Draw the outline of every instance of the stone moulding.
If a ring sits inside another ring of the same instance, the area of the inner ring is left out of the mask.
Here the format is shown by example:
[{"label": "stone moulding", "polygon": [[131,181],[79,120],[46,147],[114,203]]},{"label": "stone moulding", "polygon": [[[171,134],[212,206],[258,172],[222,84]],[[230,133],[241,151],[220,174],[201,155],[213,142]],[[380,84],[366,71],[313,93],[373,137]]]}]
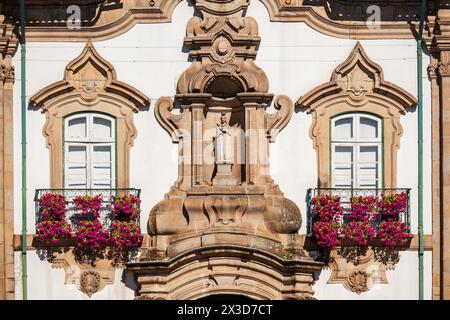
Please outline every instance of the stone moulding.
[{"label": "stone moulding", "polygon": [[[265,6],[269,13],[270,20],[276,22],[303,22],[313,29],[326,35],[338,38],[351,39],[414,39],[414,19],[411,13],[416,6],[419,13],[419,4],[408,1],[401,0],[395,1],[360,1],[356,4],[346,1],[330,1],[323,2],[317,1],[318,5],[308,5],[302,0],[260,0]],[[374,27],[364,19],[361,21],[357,21],[367,13],[362,11],[354,20],[341,18],[347,12],[337,13],[334,14],[342,19],[336,19],[330,18],[330,3],[336,8],[342,7],[343,8],[350,7],[354,11],[361,10],[362,6],[378,5],[381,9],[381,16],[387,16],[392,17],[392,20],[380,21],[380,25]],[[404,13],[400,12],[407,6],[410,10]],[[397,16],[392,15],[395,10],[399,11]],[[409,20],[402,20],[402,17],[410,17]]]},{"label": "stone moulding", "polygon": [[90,41],[89,41],[80,56],[68,64],[65,70],[64,80],[52,84],[42,89],[30,98],[30,105],[41,110],[47,116],[43,131],[50,153],[51,188],[63,188],[63,147],[62,134],[64,117],[76,112],[102,112],[110,115],[116,119],[117,137],[117,144],[118,187],[124,188],[129,186],[129,151],[137,134],[133,121],[133,114],[149,106],[151,100],[136,89],[118,80],[113,66],[99,55]]},{"label": "stone moulding", "polygon": [[[59,18],[49,16],[48,2],[44,0],[42,1],[37,1],[27,6],[27,12],[30,12],[33,18],[27,19],[26,36],[28,42],[60,42],[58,41],[71,42],[102,41],[114,38],[126,32],[137,24],[160,23],[164,23],[171,22],[173,12],[177,5],[183,0],[134,0],[100,1],[96,4],[92,3],[88,4],[84,3],[79,4],[82,14],[88,11],[96,12],[89,19],[89,21],[84,20],[83,23],[89,25],[71,29],[67,27],[67,19],[72,15],[66,13],[67,7],[75,4],[74,1],[58,1],[52,4],[55,11],[60,13]],[[18,18],[13,18],[18,12],[18,4],[15,8],[7,6],[5,9],[10,13],[8,21],[13,24],[18,23]],[[109,5],[107,2],[116,2]],[[41,14],[45,11],[45,15]]]},{"label": "stone moulding", "polygon": [[[182,0],[121,0],[113,1],[103,0],[88,2],[82,2],[78,4],[86,17],[82,18],[84,25],[78,29],[71,29],[67,27],[67,20],[70,15],[65,12],[67,8],[73,1],[58,1],[50,2],[42,0],[27,2],[28,10],[31,17],[27,19],[27,41],[62,41],[83,42],[88,40],[99,41],[111,39],[128,31],[136,24],[157,23],[164,23],[171,22],[173,11]],[[316,4],[309,4],[301,0],[260,0],[267,8],[271,21],[280,22],[303,22],[313,29],[324,34],[338,38],[355,39],[414,39],[414,11],[418,4],[410,1],[401,0],[397,1],[388,1],[363,2],[367,5],[373,4],[378,5],[382,8],[381,15],[390,17],[392,21],[382,21],[379,27],[370,27],[365,20],[361,22],[361,15],[353,12],[361,10],[360,6],[344,1],[333,1],[331,10],[323,1]],[[249,1],[245,1],[239,6],[232,6],[229,1],[218,2],[214,5],[203,5],[200,0],[198,6],[207,14],[215,14],[230,15],[246,7]],[[9,24],[18,24],[18,6],[2,5]],[[346,19],[342,18],[350,10],[350,17]],[[223,11],[224,4],[230,8]],[[48,11],[48,6],[52,7],[54,11]],[[335,14],[334,10],[342,11]]]},{"label": "stone moulding", "polygon": [[400,118],[408,110],[416,106],[417,102],[415,97],[403,89],[385,80],[380,66],[369,59],[361,44],[357,42],[349,57],[334,70],[330,81],[317,87],[298,99],[296,107],[304,109],[313,116],[310,132],[310,136],[313,141],[313,145],[317,152],[318,176],[318,187],[331,187],[329,167],[330,157],[329,140],[330,142],[329,131],[330,119],[338,115],[351,112],[365,112],[373,114],[383,119],[384,155],[384,188],[396,188],[397,151],[400,146],[400,139],[403,133]]},{"label": "stone moulding", "polygon": [[313,299],[312,286],[315,282],[323,264],[309,260],[286,260],[262,250],[240,246],[216,246],[212,245],[196,249],[190,249],[168,260],[142,260],[138,263],[127,263],[127,270],[131,271],[141,287],[135,299],[182,300],[198,299],[206,296],[218,294],[226,294],[241,295],[260,300]]},{"label": "stone moulding", "polygon": [[84,293],[90,298],[95,293],[100,291],[107,285],[113,284],[115,279],[115,272],[116,268],[112,266],[110,261],[103,259],[96,262],[95,266],[88,264],[81,264],[77,263],[71,249],[64,252],[55,253],[51,263],[51,267],[57,269],[63,269],[65,273],[65,277],[64,284],[75,284],[80,291]]},{"label": "stone moulding", "polygon": [[349,291],[359,294],[371,290],[377,284],[388,284],[386,271],[395,269],[396,264],[400,258],[398,249],[386,248],[375,248],[373,247],[362,250],[359,248],[350,248],[340,248],[341,252],[333,250],[330,255],[330,263],[326,266],[332,271],[327,283],[330,284],[341,284]]},{"label": "stone moulding", "polygon": [[14,199],[15,195],[14,186],[14,133],[13,126],[14,102],[13,104],[14,95],[13,91],[15,79],[15,71],[12,59],[17,49],[18,41],[14,28],[10,25],[4,24],[4,17],[0,15],[0,133],[1,137],[0,142],[0,243],[0,300],[7,300],[14,299],[15,285],[14,256],[13,246],[14,224]]}]

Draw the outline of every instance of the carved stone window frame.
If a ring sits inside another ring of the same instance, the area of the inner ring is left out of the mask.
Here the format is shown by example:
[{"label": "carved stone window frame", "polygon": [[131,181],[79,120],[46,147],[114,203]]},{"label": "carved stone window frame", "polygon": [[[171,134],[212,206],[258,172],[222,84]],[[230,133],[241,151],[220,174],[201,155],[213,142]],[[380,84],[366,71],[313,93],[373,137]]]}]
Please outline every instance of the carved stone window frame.
[{"label": "carved stone window frame", "polygon": [[89,113],[93,112],[106,114],[116,119],[116,146],[117,160],[116,165],[117,171],[116,188],[125,188],[129,186],[130,149],[133,145],[137,132],[133,122],[133,115],[142,109],[147,108],[150,104],[150,99],[135,88],[117,80],[116,73],[113,66],[99,55],[90,40],[80,55],[67,65],[63,80],[50,85],[44,88],[31,97],[30,106],[42,110],[46,117],[46,121],[42,130],[45,137],[47,146],[50,152],[50,188],[64,188],[63,174],[64,168],[63,157],[64,139],[63,141],[64,119],[68,116],[77,113]]},{"label": "carved stone window frame", "polygon": [[417,102],[415,97],[403,89],[391,83],[384,80],[382,68],[368,57],[361,44],[357,42],[349,57],[333,71],[331,81],[317,87],[306,94],[297,101],[296,106],[312,114],[313,119],[310,129],[310,136],[313,141],[313,145],[317,152],[318,182],[318,187],[326,188],[331,187],[331,180],[330,163],[331,159],[330,140],[330,127],[331,119],[341,114],[358,112],[376,115],[382,119],[383,137],[383,176],[384,188],[395,188],[397,184],[397,152],[400,146],[400,139],[403,133],[403,129],[400,123],[401,116],[405,114],[407,110],[416,106]]}]

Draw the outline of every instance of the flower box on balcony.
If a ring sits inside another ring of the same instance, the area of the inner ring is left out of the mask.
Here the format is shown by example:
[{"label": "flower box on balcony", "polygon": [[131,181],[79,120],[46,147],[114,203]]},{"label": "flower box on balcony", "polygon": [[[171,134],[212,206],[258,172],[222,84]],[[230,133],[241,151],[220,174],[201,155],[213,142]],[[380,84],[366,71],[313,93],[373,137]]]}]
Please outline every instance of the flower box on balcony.
[{"label": "flower box on balcony", "polygon": [[315,246],[328,250],[338,247],[351,246],[395,247],[408,247],[412,237],[409,224],[409,189],[309,189],[308,194],[308,236],[315,240]]},{"label": "flower box on balcony", "polygon": [[[35,198],[36,206],[36,228],[37,234],[32,244],[37,247],[50,250],[63,247],[73,248],[74,253],[80,260],[93,263],[97,258],[103,258],[107,256],[117,262],[126,262],[133,252],[138,250],[142,242],[142,237],[139,225],[140,207],[140,202],[139,198],[140,190],[134,189],[92,189],[88,190],[68,189],[61,189],[57,190],[37,190]],[[115,225],[120,224],[120,229]]]}]

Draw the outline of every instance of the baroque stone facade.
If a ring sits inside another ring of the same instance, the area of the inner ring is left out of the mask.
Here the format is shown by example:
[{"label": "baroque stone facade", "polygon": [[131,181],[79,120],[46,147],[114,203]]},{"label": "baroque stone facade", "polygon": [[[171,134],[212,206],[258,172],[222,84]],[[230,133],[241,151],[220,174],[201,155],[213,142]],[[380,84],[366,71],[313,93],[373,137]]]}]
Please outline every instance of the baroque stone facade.
[{"label": "baroque stone facade", "polygon": [[[270,175],[269,146],[294,115],[294,106],[289,96],[269,94],[269,79],[255,61],[260,43],[257,20],[245,15],[250,0],[198,0],[189,4],[197,11],[187,24],[184,44],[189,52],[190,67],[179,77],[174,98],[163,96],[153,106],[156,119],[178,147],[178,178],[163,199],[151,210],[148,222],[148,237],[141,251],[140,260],[127,266],[139,285],[136,294],[136,299],[194,299],[213,294],[239,294],[258,299],[308,299],[313,297],[312,287],[324,265],[313,260],[297,234],[302,224],[298,205],[286,197]],[[42,89],[30,99],[30,105],[43,111],[47,120],[43,130],[51,153],[50,187],[62,188],[62,118],[75,110],[93,110],[110,113],[119,119],[118,187],[129,187],[129,151],[136,136],[133,114],[150,106],[150,99],[136,89],[117,80],[114,67],[97,53],[91,41],[103,41],[124,34],[137,24],[171,22],[173,12],[181,0],[99,0],[78,2],[83,12],[80,28],[68,28],[67,7],[72,2],[29,0],[27,4],[26,28],[28,42],[84,42],[86,46],[82,53],[66,67],[63,80]],[[380,115],[383,119],[385,164],[384,168],[385,187],[397,187],[397,154],[403,132],[402,117],[413,109],[417,101],[411,93],[384,79],[382,68],[367,55],[361,43],[357,43],[347,59],[334,70],[330,81],[315,88],[298,99],[295,111],[306,110],[312,114],[310,134],[317,152],[318,187],[329,187],[329,119],[341,112],[358,110]],[[444,202],[450,191],[448,163],[450,158],[448,112],[450,15],[447,1],[429,1],[424,50],[430,53],[429,78],[431,85],[432,140],[433,258],[433,299],[450,299],[449,248],[450,207]],[[304,23],[321,34],[344,39],[413,39],[417,37],[419,2],[406,0],[386,1],[359,1],[357,5],[349,1],[260,0],[268,10],[271,21]],[[18,2],[0,1],[0,250],[0,299],[14,299],[13,209],[13,86],[16,76],[12,60],[18,46]],[[356,264],[337,258],[327,266],[333,271],[327,283],[339,283],[352,292],[361,295],[377,283],[387,283],[386,270],[392,269],[396,262],[376,264],[376,272],[367,267],[373,265],[374,252],[367,252]],[[66,274],[66,283],[76,284],[88,297],[115,281],[110,266],[103,272],[97,268],[84,268],[76,276],[70,277],[70,255],[59,257]],[[381,20],[378,27],[367,23],[372,4],[380,8]],[[272,103],[276,113],[269,113]]]},{"label": "baroque stone facade", "polygon": [[[190,49],[191,66],[179,77],[175,99],[181,110],[179,115],[171,114],[174,104],[170,97],[162,97],[155,108],[156,118],[179,146],[179,166],[178,179],[165,198],[151,210],[148,227],[152,237],[147,258],[143,257],[139,263],[129,265],[129,270],[135,273],[140,287],[138,295],[161,296],[165,299],[198,297],[205,294],[230,292],[230,286],[242,284],[242,293],[258,298],[277,299],[312,297],[312,284],[321,266],[292,245],[301,225],[300,211],[295,203],[286,198],[270,176],[268,145],[288,122],[293,113],[293,104],[287,96],[277,96],[275,103],[278,112],[271,114],[265,111],[274,96],[268,92],[268,80],[264,72],[254,62],[259,41],[257,21],[244,15],[248,0],[218,2],[198,0],[196,6],[202,16],[192,18],[188,23],[184,45]],[[227,159],[218,159],[219,144],[225,143],[223,139],[230,139]],[[270,263],[279,264],[275,274],[264,281],[263,277]],[[229,137],[219,138],[216,128],[225,125],[229,131]],[[288,261],[280,258],[286,252],[291,252],[295,258]],[[286,289],[283,283],[292,281],[292,287]],[[161,272],[168,274],[167,278],[161,277]],[[198,279],[195,286],[190,279]],[[259,255],[262,263],[254,259]],[[250,293],[258,289],[260,293]]]}]

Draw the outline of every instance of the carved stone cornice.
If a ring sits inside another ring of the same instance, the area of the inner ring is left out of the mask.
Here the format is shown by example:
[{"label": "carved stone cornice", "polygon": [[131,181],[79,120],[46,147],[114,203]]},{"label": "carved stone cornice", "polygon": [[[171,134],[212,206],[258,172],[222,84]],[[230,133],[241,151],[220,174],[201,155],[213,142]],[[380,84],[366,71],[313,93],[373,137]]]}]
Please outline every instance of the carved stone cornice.
[{"label": "carved stone cornice", "polygon": [[[83,0],[79,1],[59,0],[26,0],[26,36],[28,42],[37,41],[44,41],[85,42],[89,39],[96,41],[111,39],[130,30],[135,24],[158,23],[170,22],[175,8],[182,0]],[[15,25],[19,25],[19,1],[12,1],[8,2],[2,1],[0,5],[0,12],[4,13],[8,22]],[[80,6],[81,18],[80,28],[71,29],[66,26],[72,21],[72,11],[67,12],[70,5]]]},{"label": "carved stone cornice", "polygon": [[[410,27],[416,22],[420,9],[420,1],[401,0],[385,1],[381,0],[345,1],[347,0],[327,1],[287,0],[260,0],[266,7],[269,12],[271,21],[290,22],[304,22],[310,27],[317,31],[327,35],[339,38],[354,39],[410,39],[415,37],[414,27]],[[377,6],[380,10],[380,21],[378,26],[371,23],[371,16],[373,13],[369,6]],[[445,7],[446,1],[439,1],[436,3],[429,2],[429,9],[433,12],[440,7]]]},{"label": "carved stone cornice", "polygon": [[[418,1],[402,0],[387,1],[383,0],[360,1],[356,2],[343,0],[334,1],[276,0],[260,0],[266,7],[269,13],[271,21],[278,21],[303,22],[315,30],[327,35],[340,38],[365,39],[407,39],[414,38],[415,34],[411,26],[416,22],[420,4]],[[80,29],[67,29],[67,21],[72,14],[67,13],[67,8],[75,3],[68,0],[55,1],[30,0],[26,1],[27,9],[27,41],[86,41],[90,38],[94,41],[106,40],[117,36],[127,31],[138,23],[153,23],[170,22],[175,8],[182,0],[81,0],[76,3],[80,8],[82,13]],[[236,1],[225,0],[216,2],[213,6],[209,5],[204,7],[205,14],[213,12],[216,16],[222,9],[222,15],[232,15],[247,6],[248,0],[238,1],[241,5],[233,6],[229,4]],[[0,12],[4,12],[9,24],[18,24],[19,1],[10,2],[2,1],[0,5]],[[372,5],[377,5],[381,11],[381,20],[379,26],[371,27],[371,11],[367,12],[367,8]],[[429,2],[429,8],[432,15],[439,7],[444,7],[448,1]],[[202,11],[202,1],[197,1],[196,6]],[[227,6],[233,9],[223,10]]]}]

